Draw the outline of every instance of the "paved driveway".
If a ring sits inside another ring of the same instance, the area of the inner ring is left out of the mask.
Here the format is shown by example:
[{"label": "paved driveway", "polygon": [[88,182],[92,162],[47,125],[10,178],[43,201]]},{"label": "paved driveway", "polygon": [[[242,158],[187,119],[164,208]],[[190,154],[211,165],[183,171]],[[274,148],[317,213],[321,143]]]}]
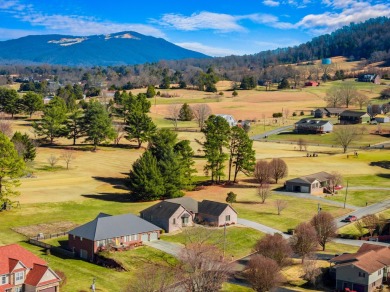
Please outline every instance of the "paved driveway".
[{"label": "paved driveway", "polygon": [[184,245],[177,243],[169,242],[162,240],[155,240],[157,241],[143,242],[144,245],[149,246],[169,254],[177,258],[179,257],[181,251],[184,247]]},{"label": "paved driveway", "polygon": [[249,227],[262,232],[264,233],[271,234],[279,233],[280,234],[285,238],[289,238],[291,236],[281,232],[281,231],[265,225],[259,223],[244,219],[240,218],[238,218],[238,223],[247,227]]}]

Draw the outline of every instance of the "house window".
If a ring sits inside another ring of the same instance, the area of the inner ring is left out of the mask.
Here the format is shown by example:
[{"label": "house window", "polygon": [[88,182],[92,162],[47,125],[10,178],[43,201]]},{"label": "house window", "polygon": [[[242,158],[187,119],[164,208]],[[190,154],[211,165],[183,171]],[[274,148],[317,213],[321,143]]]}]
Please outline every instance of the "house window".
[{"label": "house window", "polygon": [[225,217],[225,221],[230,221],[230,215],[226,215]]},{"label": "house window", "polygon": [[138,239],[138,235],[137,234],[133,234],[132,237],[133,242],[134,241]]},{"label": "house window", "polygon": [[189,220],[189,218],[187,217],[182,217],[182,224],[188,224]]},{"label": "house window", "polygon": [[22,287],[16,287],[14,291],[17,292],[23,292],[23,291]]},{"label": "house window", "polygon": [[378,275],[381,275],[382,270],[380,270],[382,269],[378,270]]},{"label": "house window", "polygon": [[1,278],[1,285],[9,284],[8,283],[8,279],[7,275],[2,275]]},{"label": "house window", "polygon": [[359,272],[359,277],[361,277],[365,278],[365,273],[363,272]]},{"label": "house window", "polygon": [[173,224],[176,224],[176,218],[173,218]]},{"label": "house window", "polygon": [[84,240],[83,239],[83,237],[80,237],[80,241]]},{"label": "house window", "polygon": [[24,279],[24,272],[18,272],[16,273],[15,274],[15,280],[16,282],[21,281]]}]

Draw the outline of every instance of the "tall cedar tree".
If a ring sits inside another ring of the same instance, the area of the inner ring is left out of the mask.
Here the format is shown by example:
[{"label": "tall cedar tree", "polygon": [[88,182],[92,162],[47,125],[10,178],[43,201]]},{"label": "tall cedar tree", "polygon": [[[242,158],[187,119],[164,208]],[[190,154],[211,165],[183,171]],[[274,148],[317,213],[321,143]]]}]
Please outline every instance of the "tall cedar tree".
[{"label": "tall cedar tree", "polygon": [[147,98],[151,98],[155,96],[156,95],[155,88],[153,85],[149,85],[147,88],[146,94]]},{"label": "tall cedar tree", "polygon": [[325,251],[326,243],[330,241],[336,236],[337,228],[334,218],[330,213],[326,212],[320,212],[313,217],[310,222],[311,224],[315,229],[317,233],[317,236],[318,242],[323,249],[323,251]]},{"label": "tall cedar tree", "polygon": [[33,127],[37,135],[46,139],[50,141],[50,145],[54,143],[54,139],[62,136],[66,134],[67,130],[65,125],[67,109],[64,100],[58,97],[55,97],[44,107],[42,120],[38,122],[33,122]]},{"label": "tall cedar tree", "polygon": [[151,151],[145,151],[141,157],[134,163],[130,172],[127,184],[131,192],[131,198],[136,201],[151,201],[159,199],[165,194],[164,180],[158,167],[157,163],[157,159],[152,155]]},{"label": "tall cedar tree", "polygon": [[24,96],[22,101],[23,105],[23,111],[24,111],[29,114],[29,115],[31,119],[32,114],[37,111],[42,110],[44,106],[43,99],[42,95],[38,94],[34,92],[27,92]]},{"label": "tall cedar tree", "polygon": [[[17,130],[13,136],[11,141],[14,143],[15,147],[18,152],[19,155],[24,161],[25,162],[34,160],[36,156],[36,148],[33,142],[30,138],[26,133],[22,134],[18,131]],[[19,144],[19,147],[16,146]]]},{"label": "tall cedar tree", "polygon": [[223,175],[223,171],[225,166],[224,163],[228,159],[228,155],[222,150],[229,145],[229,141],[230,129],[228,122],[223,118],[219,116],[211,115],[205,123],[205,126],[202,130],[206,137],[206,141],[203,146],[204,146],[205,156],[207,160],[207,163],[205,167],[205,172],[211,172],[211,182],[220,182]]},{"label": "tall cedar tree", "polygon": [[84,114],[83,110],[79,109],[77,109],[68,114],[66,124],[68,131],[68,136],[67,134],[68,139],[72,139],[73,141],[73,145],[77,145],[76,144],[77,139],[82,137],[86,134],[85,133],[86,124],[84,120]]},{"label": "tall cedar tree", "polygon": [[92,142],[95,151],[97,146],[103,142],[114,138],[115,134],[112,126],[112,122],[110,117],[104,106],[100,102],[93,100],[89,102],[85,111],[85,118],[84,116],[85,124],[86,142]]},{"label": "tall cedar tree", "polygon": [[156,159],[159,170],[164,181],[165,190],[164,197],[169,198],[184,196],[181,190],[183,187],[183,170],[184,166],[180,164],[180,159],[179,155],[174,152],[174,147],[176,143],[177,138],[177,134],[168,129],[159,129],[151,138],[149,146],[149,150]]},{"label": "tall cedar tree", "polygon": [[190,145],[190,141],[188,140],[183,140],[175,144],[174,149],[175,153],[179,156],[179,161],[182,168],[183,180],[183,185],[187,188],[191,188],[192,184],[192,179],[193,175],[192,174],[197,172],[195,168],[193,168],[193,167],[195,163],[193,159],[194,153],[194,152]]},{"label": "tall cedar tree", "polygon": [[253,172],[255,163],[255,152],[252,147],[253,146],[253,142],[243,128],[236,126],[231,129],[230,142],[230,148],[229,169],[229,176],[228,181],[231,182],[231,172],[233,167],[235,167],[234,172],[234,177],[233,182],[236,182],[238,172],[242,172],[248,176]]},{"label": "tall cedar tree", "polygon": [[10,197],[19,195],[18,191],[14,190],[14,188],[20,185],[18,178],[21,177],[25,168],[25,164],[22,158],[18,154],[13,144],[8,137],[1,133],[0,134],[0,204],[10,202]]},{"label": "tall cedar tree", "polygon": [[184,103],[181,108],[180,111],[179,115],[179,119],[182,121],[191,121],[194,117],[194,115],[190,106],[186,103]]}]

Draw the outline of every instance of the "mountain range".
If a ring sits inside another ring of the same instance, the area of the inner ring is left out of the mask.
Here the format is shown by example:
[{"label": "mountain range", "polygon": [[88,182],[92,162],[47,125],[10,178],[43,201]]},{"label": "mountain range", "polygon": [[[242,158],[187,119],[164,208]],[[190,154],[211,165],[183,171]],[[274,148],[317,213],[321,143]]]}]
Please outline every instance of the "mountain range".
[{"label": "mountain range", "polygon": [[9,40],[0,42],[0,63],[5,64],[21,63],[42,64],[42,63],[72,66],[101,66],[130,65],[157,62],[161,60],[177,60],[191,58],[207,58],[209,57],[201,53],[182,48],[161,38],[157,38],[140,34],[136,32],[127,31],[106,35],[79,36],[63,35],[32,35],[12,40]]}]

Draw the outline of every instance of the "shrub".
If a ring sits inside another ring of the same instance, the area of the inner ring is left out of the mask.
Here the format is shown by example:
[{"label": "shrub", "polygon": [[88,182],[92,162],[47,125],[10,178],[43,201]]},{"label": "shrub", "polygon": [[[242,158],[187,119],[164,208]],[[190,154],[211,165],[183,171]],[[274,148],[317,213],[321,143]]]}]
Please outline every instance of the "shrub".
[{"label": "shrub", "polygon": [[284,115],[280,112],[276,113],[273,113],[272,116],[274,118],[278,118],[283,116]]},{"label": "shrub", "polygon": [[297,116],[296,112],[293,112],[292,116],[295,116],[293,117]]},{"label": "shrub", "polygon": [[304,116],[305,115],[304,111],[301,111],[300,114],[300,116]]}]

